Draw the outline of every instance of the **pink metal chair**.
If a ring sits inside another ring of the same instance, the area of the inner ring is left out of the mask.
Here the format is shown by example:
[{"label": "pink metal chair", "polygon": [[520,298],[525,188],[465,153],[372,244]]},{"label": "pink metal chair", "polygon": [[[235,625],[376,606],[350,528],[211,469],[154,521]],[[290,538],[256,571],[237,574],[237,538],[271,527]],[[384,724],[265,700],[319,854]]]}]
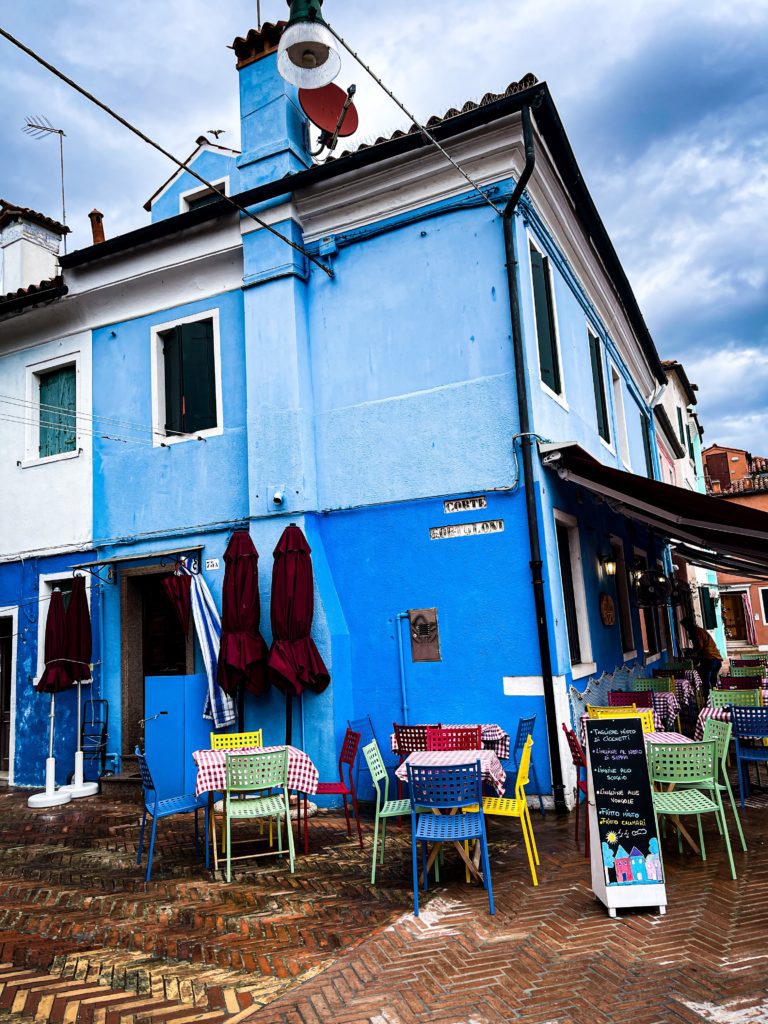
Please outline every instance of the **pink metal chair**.
[{"label": "pink metal chair", "polygon": [[718,679],[716,689],[727,690],[758,689],[764,686],[765,680],[759,676],[745,676],[741,677],[723,676]]},{"label": "pink metal chair", "polygon": [[[318,795],[342,795],[348,835],[352,836],[350,819],[347,801],[347,797],[351,796],[361,849],[363,845],[363,840],[354,782],[353,767],[360,740],[361,734],[349,728],[346,731],[339,760],[339,782],[319,782],[317,790]],[[344,779],[344,764],[348,769],[348,784]]]},{"label": "pink metal chair", "polygon": [[[587,796],[587,783],[586,779],[587,767],[585,755],[574,730],[570,729],[563,723],[562,728],[566,736],[572,759],[573,764],[577,771],[576,811],[575,818],[575,842],[579,845],[579,821],[581,794],[583,794],[586,802]],[[585,807],[585,857],[589,857],[590,842],[589,831],[589,817]],[[580,778],[582,768],[584,772],[584,779]]]},{"label": "pink metal chair", "polygon": [[483,748],[481,726],[471,727],[437,727],[427,726],[427,751],[478,750]]},{"label": "pink metal chair", "polygon": [[615,707],[621,707],[632,706],[649,708],[653,706],[653,691],[649,690],[647,691],[634,691],[630,692],[622,691],[609,691],[608,696],[608,706]]}]

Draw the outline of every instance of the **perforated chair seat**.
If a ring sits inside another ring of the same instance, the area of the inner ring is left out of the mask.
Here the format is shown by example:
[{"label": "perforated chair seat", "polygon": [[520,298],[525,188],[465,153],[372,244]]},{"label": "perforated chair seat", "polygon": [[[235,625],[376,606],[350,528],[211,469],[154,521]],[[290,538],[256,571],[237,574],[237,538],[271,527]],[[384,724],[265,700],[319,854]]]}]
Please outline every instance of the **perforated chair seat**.
[{"label": "perforated chair seat", "polygon": [[[379,809],[379,817],[398,817],[410,815],[411,811],[410,799],[401,799],[399,800],[389,800]],[[417,808],[417,813],[422,809]]]},{"label": "perforated chair seat", "polygon": [[193,812],[207,808],[207,793],[198,798],[193,795],[185,794],[178,796],[159,800],[156,805],[153,801],[144,801],[147,811],[160,819],[175,814]]},{"label": "perforated chair seat", "polygon": [[319,795],[351,795],[352,791],[345,783],[339,782],[322,782],[318,784],[316,792]]},{"label": "perforated chair seat", "polygon": [[653,802],[657,813],[673,815],[710,813],[719,811],[718,804],[698,790],[688,790],[683,789],[670,792],[653,792]]},{"label": "perforated chair seat", "polygon": [[483,812],[492,816],[497,816],[520,817],[522,810],[522,806],[516,798],[485,797],[483,801]]},{"label": "perforated chair seat", "polygon": [[230,801],[229,816],[234,819],[259,818],[285,815],[286,811],[284,798],[282,794],[278,796],[246,797]]},{"label": "perforated chair seat", "polygon": [[426,813],[417,815],[415,838],[420,841],[434,842],[459,841],[478,839],[483,835],[483,830],[480,812],[470,811],[462,814],[450,815]]}]

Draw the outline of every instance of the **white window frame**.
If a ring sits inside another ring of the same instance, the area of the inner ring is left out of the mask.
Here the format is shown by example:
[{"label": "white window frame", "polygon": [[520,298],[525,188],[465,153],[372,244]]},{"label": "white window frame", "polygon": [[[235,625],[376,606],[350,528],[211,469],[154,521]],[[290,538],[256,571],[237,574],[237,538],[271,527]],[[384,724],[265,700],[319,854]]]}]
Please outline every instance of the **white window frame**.
[{"label": "white window frame", "polygon": [[[635,659],[637,655],[637,648],[635,638],[635,629],[632,619],[632,605],[627,574],[626,551],[623,539],[619,536],[611,534],[609,538],[612,554],[616,560],[617,572],[614,578],[617,595],[617,604],[620,605],[619,594],[619,586],[623,586],[626,598],[629,621],[629,631],[634,645],[632,649],[622,651],[625,662]],[[616,557],[616,548],[620,549],[621,559]],[[619,622],[620,641],[621,639],[621,623]]]},{"label": "white window frame", "polygon": [[616,449],[625,468],[631,471],[630,452],[623,391],[624,387],[623,375],[612,360],[610,367],[612,402],[614,409],[615,433],[617,438]]},{"label": "white window frame", "polygon": [[[661,638],[659,635],[658,640],[659,650],[655,653],[647,653],[643,650],[644,665],[648,665],[656,662],[661,659]],[[646,570],[651,568],[647,550],[637,547],[633,547],[633,551],[634,555],[645,559]],[[642,619],[644,609],[637,606],[638,617]],[[657,616],[656,628],[658,634],[659,630],[658,617]],[[640,628],[640,637],[642,642],[642,622]]]},{"label": "white window frame", "polygon": [[599,425],[597,421],[597,415],[596,404],[593,397],[596,430],[599,441],[606,450],[615,456],[616,452],[614,445],[615,432],[610,414],[610,405],[607,376],[606,371],[611,363],[608,357],[607,347],[602,338],[589,319],[585,319],[587,335],[587,358],[589,362],[591,374],[591,359],[589,337],[595,338],[600,349],[603,386],[610,438],[607,442],[599,432]]},{"label": "white window frame", "polygon": [[[179,211],[181,214],[189,212],[191,202],[212,193],[211,187],[198,185],[179,194]],[[211,181],[211,185],[223,190],[226,195],[230,195],[230,181],[229,176],[225,176],[217,180]]]},{"label": "white window frame", "polygon": [[[39,574],[38,581],[38,637],[37,660],[37,671],[33,684],[36,688],[45,668],[44,651],[45,633],[50,597],[57,583],[71,581],[75,576],[75,570],[68,570],[64,569],[57,572]],[[91,575],[85,574],[86,597],[90,609],[91,601]]]},{"label": "white window frame", "polygon": [[7,779],[9,787],[14,785],[15,738],[16,730],[17,692],[17,664],[18,642],[18,606],[0,607],[0,618],[10,618],[12,622],[11,649],[11,673],[10,714],[9,727],[10,731],[9,742],[9,767]]},{"label": "white window frame", "polygon": [[[583,661],[573,666],[570,662],[570,648],[568,644],[566,617],[563,613],[563,623],[566,640],[566,649],[573,679],[578,679],[596,672],[596,664],[593,660],[593,655],[581,551],[581,541],[578,522],[574,516],[556,508],[553,513],[555,523],[566,527],[568,534],[568,543],[570,555],[570,565],[574,591],[574,596],[579,644]],[[563,609],[565,605],[562,571],[560,563],[559,547],[556,543]]]},{"label": "white window frame", "polygon": [[542,379],[538,340],[538,330],[536,318],[535,295],[531,260],[528,258],[531,305],[533,317],[536,361],[538,379],[543,392],[551,398],[565,410],[570,411],[567,399],[565,379],[563,368],[555,283],[550,257],[529,231],[525,232],[529,241],[529,253],[531,245],[543,257],[548,259],[549,288],[552,302],[553,322],[558,369],[561,386],[561,394],[554,392]]},{"label": "white window frame", "polygon": [[760,601],[760,607],[759,609],[762,619],[764,625],[768,625],[768,613],[766,613],[766,607],[768,607],[768,598],[764,595],[768,595],[768,587],[759,587]]},{"label": "white window frame", "polygon": [[[214,308],[155,325],[151,329],[151,388],[152,410],[152,447],[160,447],[193,440],[199,437],[209,437],[221,435],[224,431],[223,412],[219,307]],[[216,426],[192,433],[176,435],[166,435],[165,426],[165,369],[162,334],[182,324],[198,322],[205,320],[212,320],[215,379],[216,413]]]},{"label": "white window frame", "polygon": [[[19,464],[22,469],[77,458],[83,453],[83,437],[81,432],[83,407],[81,388],[81,350],[77,348],[47,359],[27,364],[25,368],[25,405],[23,414],[26,420],[24,456]],[[76,437],[74,450],[44,457],[39,457],[40,443],[40,377],[52,371],[65,368],[73,365],[75,369],[75,429]]]}]

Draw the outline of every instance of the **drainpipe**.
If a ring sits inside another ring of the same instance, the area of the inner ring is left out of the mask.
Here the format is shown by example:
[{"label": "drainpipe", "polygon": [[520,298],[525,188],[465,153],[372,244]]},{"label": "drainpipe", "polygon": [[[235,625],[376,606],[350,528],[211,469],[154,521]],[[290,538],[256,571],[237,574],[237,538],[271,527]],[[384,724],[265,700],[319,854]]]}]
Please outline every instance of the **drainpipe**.
[{"label": "drainpipe", "polygon": [[530,107],[525,105],[521,110],[525,153],[524,169],[502,214],[516,379],[520,426],[524,484],[530,548],[530,563],[545,705],[545,713],[556,813],[563,813],[567,811],[559,749],[559,738],[544,586],[540,536],[536,505],[531,428],[518,283],[518,264],[514,225],[514,212],[534,169],[535,159]]},{"label": "drainpipe", "polygon": [[402,624],[403,620],[409,620],[408,612],[401,612],[396,614],[396,627],[398,635],[398,648],[400,672],[402,712],[404,724],[408,724],[408,710],[406,676]]}]

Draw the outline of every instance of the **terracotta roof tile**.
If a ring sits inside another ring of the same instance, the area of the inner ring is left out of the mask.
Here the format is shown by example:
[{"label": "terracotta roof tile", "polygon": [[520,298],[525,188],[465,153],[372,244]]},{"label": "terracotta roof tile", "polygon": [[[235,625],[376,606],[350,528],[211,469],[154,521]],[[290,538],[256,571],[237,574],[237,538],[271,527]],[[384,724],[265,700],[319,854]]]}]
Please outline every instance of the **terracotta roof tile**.
[{"label": "terracotta roof tile", "polygon": [[25,219],[51,230],[60,235],[70,232],[70,229],[54,219],[31,209],[18,206],[4,199],[0,199],[0,229],[17,219]]},{"label": "terracotta roof tile", "polygon": [[63,285],[63,278],[60,274],[54,277],[33,285],[18,289],[0,296],[0,305],[11,300],[33,295],[37,292],[43,292],[64,286]]},{"label": "terracotta roof tile", "polygon": [[237,69],[274,51],[277,47],[284,28],[288,22],[282,20],[275,23],[265,21],[260,30],[251,29],[245,37],[236,37],[230,48],[234,50],[237,60]]}]

